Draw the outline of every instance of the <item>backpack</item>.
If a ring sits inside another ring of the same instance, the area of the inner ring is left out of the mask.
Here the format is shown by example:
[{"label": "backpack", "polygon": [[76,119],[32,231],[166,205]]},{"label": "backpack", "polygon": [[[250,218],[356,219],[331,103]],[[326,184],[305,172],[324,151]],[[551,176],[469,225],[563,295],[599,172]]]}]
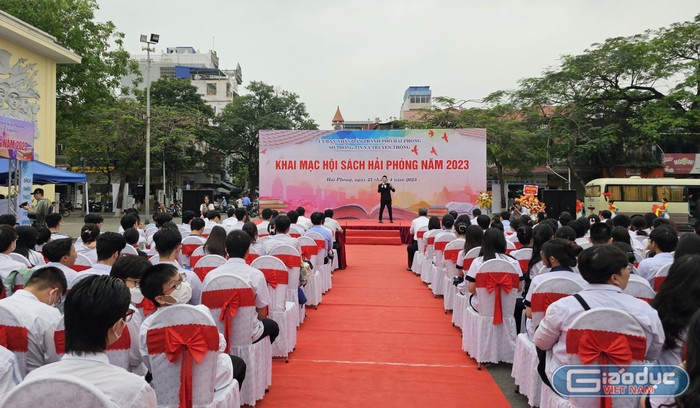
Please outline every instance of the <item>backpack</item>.
[{"label": "backpack", "polygon": [[17,277],[20,276],[23,278],[23,285],[30,279],[34,272],[34,270],[24,267],[17,270],[11,271],[9,275],[2,281],[3,287],[2,294],[0,294],[0,298],[4,297],[8,297],[12,295],[17,290]]}]

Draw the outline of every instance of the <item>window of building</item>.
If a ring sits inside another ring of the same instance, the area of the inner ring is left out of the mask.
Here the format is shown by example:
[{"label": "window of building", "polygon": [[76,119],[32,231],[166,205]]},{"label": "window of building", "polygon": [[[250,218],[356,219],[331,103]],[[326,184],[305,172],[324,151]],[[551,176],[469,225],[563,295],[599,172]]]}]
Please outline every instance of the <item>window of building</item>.
[{"label": "window of building", "polygon": [[227,98],[231,98],[232,96],[232,87],[230,83],[227,83],[226,86],[226,96]]},{"label": "window of building", "polygon": [[217,87],[216,83],[207,83],[207,96],[216,96],[217,94]]},{"label": "window of building", "polygon": [[175,78],[176,74],[176,70],[175,67],[161,67],[160,70],[160,77],[163,78]]}]

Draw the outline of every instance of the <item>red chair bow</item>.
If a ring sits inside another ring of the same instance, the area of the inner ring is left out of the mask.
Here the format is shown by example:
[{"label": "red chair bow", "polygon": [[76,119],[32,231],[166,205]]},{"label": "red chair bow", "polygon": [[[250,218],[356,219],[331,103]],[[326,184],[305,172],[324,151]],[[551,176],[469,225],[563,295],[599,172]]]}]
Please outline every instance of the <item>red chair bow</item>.
[{"label": "red chair bow", "polygon": [[225,352],[228,354],[230,350],[231,326],[232,322],[231,320],[237,313],[238,309],[240,305],[240,297],[238,291],[234,291],[230,298],[223,304],[219,317],[219,321],[223,322],[224,326],[224,334],[226,341],[226,348]]},{"label": "red chair bow", "polygon": [[309,245],[305,245],[307,246],[302,246],[301,249],[303,259],[305,259],[309,260],[318,253],[318,246],[314,245],[315,246]]},{"label": "red chair bow", "polygon": [[29,350],[28,345],[28,330],[24,327],[16,326],[0,325],[0,345],[14,352],[26,352]]},{"label": "red chair bow", "polygon": [[8,340],[7,331],[5,327],[0,325],[0,346],[7,348],[8,348]]},{"label": "red chair bow", "polygon": [[585,364],[592,364],[597,362],[602,365],[613,364],[622,366],[630,364],[633,360],[632,350],[624,334],[620,334],[611,338],[602,338],[592,333],[588,332],[582,335],[578,344],[578,354],[581,360]]},{"label": "red chair bow", "polygon": [[192,390],[193,362],[198,365],[205,358],[207,351],[218,351],[218,332],[215,326],[195,325],[179,325],[149,330],[147,337],[148,349],[150,354],[164,353],[170,362],[175,363],[181,358],[179,401],[179,407],[192,408]]},{"label": "red chair bow", "polygon": [[501,292],[510,293],[513,289],[518,287],[519,281],[519,276],[512,273],[489,272],[487,273],[477,273],[476,278],[476,286],[479,287],[484,288],[490,293],[496,292],[495,293],[493,324],[497,325],[503,323],[502,300],[502,296]]},{"label": "red chair bow", "polygon": [[285,254],[275,254],[274,257],[282,261],[288,269],[292,269],[298,267],[299,267],[301,262],[299,257],[295,255]]},{"label": "red chair bow", "polygon": [[444,252],[444,256],[445,260],[449,260],[453,263],[456,263],[459,253],[462,249],[453,249],[449,250],[445,250]]},{"label": "red chair bow", "polygon": [[278,270],[272,269],[260,269],[261,272],[263,272],[266,281],[268,285],[270,285],[273,289],[277,287],[278,286],[277,271]]},{"label": "red chair bow", "polygon": [[192,254],[198,247],[203,246],[200,244],[185,244],[183,245],[182,246],[181,251],[184,256],[189,258]]},{"label": "red chair bow", "polygon": [[251,307],[255,306],[255,292],[249,288],[237,288],[233,289],[211,290],[203,292],[202,297],[202,304],[211,309],[221,309],[219,316],[219,321],[223,322],[224,330],[224,335],[227,343],[225,352],[228,354],[230,350],[230,346],[232,327],[232,320],[236,315],[240,307]]},{"label": "red chair bow", "polygon": [[544,313],[549,306],[556,301],[570,295],[562,293],[546,292],[540,292],[538,293],[533,293],[531,300],[531,311],[534,313]]}]

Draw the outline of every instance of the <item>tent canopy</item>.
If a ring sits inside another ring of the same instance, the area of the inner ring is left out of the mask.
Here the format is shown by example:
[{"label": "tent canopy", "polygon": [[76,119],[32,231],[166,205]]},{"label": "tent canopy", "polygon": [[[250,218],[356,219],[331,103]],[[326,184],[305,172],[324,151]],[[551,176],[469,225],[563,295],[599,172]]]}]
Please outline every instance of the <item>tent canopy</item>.
[{"label": "tent canopy", "polygon": [[[79,183],[86,182],[87,178],[85,174],[72,172],[54,167],[39,161],[32,161],[31,164],[33,172],[33,183],[39,185],[61,183]],[[8,174],[9,160],[2,158],[0,161],[0,184],[6,185],[8,182]]]}]

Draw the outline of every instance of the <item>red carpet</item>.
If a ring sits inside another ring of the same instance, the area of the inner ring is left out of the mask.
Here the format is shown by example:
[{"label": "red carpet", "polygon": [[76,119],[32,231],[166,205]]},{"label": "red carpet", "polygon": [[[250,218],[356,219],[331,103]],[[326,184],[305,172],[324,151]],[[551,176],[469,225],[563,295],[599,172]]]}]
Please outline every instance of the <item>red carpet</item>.
[{"label": "red carpet", "polygon": [[346,229],[346,245],[402,245],[401,235],[399,230],[373,229],[364,229],[360,230],[352,229]]},{"label": "red carpet", "polygon": [[309,310],[307,319],[298,333],[298,344],[287,365],[281,360],[273,360],[273,383],[268,394],[256,407],[312,408],[317,407],[463,407],[468,406],[509,407],[508,402],[487,371],[477,371],[475,363],[461,351],[460,331],[451,326],[450,315],[444,314],[441,298],[436,299],[414,274],[405,270],[407,252],[403,246],[347,246],[349,268],[334,273],[332,290],[325,296],[318,310]]}]

